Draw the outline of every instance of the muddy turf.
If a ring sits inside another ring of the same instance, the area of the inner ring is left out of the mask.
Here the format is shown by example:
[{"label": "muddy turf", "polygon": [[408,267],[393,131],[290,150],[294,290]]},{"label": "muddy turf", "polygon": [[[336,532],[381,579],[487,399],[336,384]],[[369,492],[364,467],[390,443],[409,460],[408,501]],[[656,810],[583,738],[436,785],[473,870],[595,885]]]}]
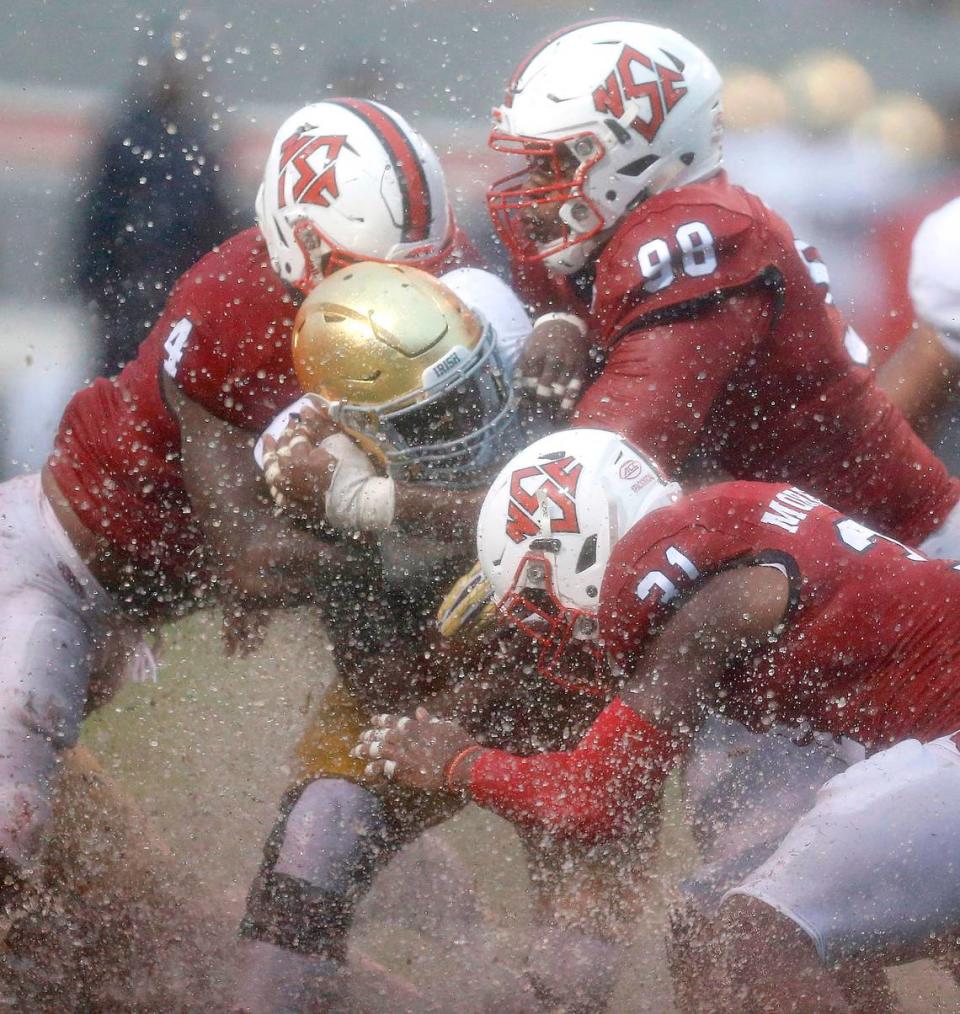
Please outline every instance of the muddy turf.
[{"label": "muddy turf", "polygon": [[[129,687],[87,722],[80,751],[66,764],[54,838],[57,858],[44,875],[53,887],[29,899],[0,956],[0,1010],[73,1011],[226,1011],[236,973],[231,945],[246,891],[290,771],[290,753],[319,687],[332,675],[321,633],[303,613],[276,617],[263,650],[249,660],[227,661],[220,655],[218,618],[199,616],[166,631],[159,685]],[[530,920],[523,855],[507,823],[472,807],[401,854],[376,885],[364,906],[356,928],[358,1010],[517,1011],[513,976]],[[611,1006],[614,1012],[669,1012],[674,1009],[661,939],[665,895],[695,859],[674,792],[647,907]],[[891,973],[904,1009],[911,1013],[960,1010],[960,993],[947,975],[927,962]]]}]

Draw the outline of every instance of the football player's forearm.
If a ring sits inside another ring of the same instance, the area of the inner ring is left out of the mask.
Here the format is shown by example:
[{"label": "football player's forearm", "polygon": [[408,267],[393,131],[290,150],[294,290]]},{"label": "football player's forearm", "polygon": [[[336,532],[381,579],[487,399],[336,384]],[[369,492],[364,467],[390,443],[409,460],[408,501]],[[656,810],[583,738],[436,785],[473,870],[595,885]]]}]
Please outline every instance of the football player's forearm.
[{"label": "football player's forearm", "polygon": [[690,309],[690,315],[665,323],[637,323],[636,329],[624,334],[610,352],[602,372],[579,401],[571,425],[606,429],[620,434],[651,456],[664,470],[675,475],[699,441],[717,399],[749,350],[753,349],[772,321],[772,298],[762,290],[742,292]]},{"label": "football player's forearm", "polygon": [[877,383],[921,436],[929,436],[935,421],[960,373],[960,362],[947,351],[931,327],[919,323],[907,336],[899,348],[877,373]]},{"label": "football player's forearm", "polygon": [[318,601],[356,561],[357,553],[353,545],[328,542],[296,530],[262,531],[262,537],[254,541],[229,544],[226,552],[220,555],[221,564],[216,570],[224,593],[241,597],[248,604],[263,608]]},{"label": "football player's forearm", "polygon": [[396,488],[394,523],[401,529],[418,534],[429,534],[446,541],[473,540],[480,509],[486,493],[486,489],[455,490],[424,483],[418,484],[397,481]]},{"label": "football player's forearm", "polygon": [[337,568],[348,564],[354,550],[352,545],[330,543],[319,539],[277,515],[252,454],[253,436],[214,416],[184,395],[170,377],[163,377],[163,392],[181,428],[181,459],[184,481],[198,527],[202,530],[215,580],[222,585],[221,593],[263,607],[286,604],[312,597],[319,588],[333,580]]},{"label": "football player's forearm", "polygon": [[604,710],[574,750],[523,757],[496,750],[485,750],[456,774],[474,802],[528,829],[540,830],[563,837],[592,841],[613,837],[621,831],[638,806],[653,803],[677,752],[670,737],[663,735],[618,700]]},{"label": "football player's forearm", "polygon": [[639,669],[622,690],[621,697],[626,705],[667,733],[690,735],[700,724],[704,711],[727,685],[732,662],[747,655],[768,638],[788,614],[790,603],[790,581],[779,569],[761,566],[743,566],[709,577],[687,602],[672,615],[650,646],[642,654]]}]

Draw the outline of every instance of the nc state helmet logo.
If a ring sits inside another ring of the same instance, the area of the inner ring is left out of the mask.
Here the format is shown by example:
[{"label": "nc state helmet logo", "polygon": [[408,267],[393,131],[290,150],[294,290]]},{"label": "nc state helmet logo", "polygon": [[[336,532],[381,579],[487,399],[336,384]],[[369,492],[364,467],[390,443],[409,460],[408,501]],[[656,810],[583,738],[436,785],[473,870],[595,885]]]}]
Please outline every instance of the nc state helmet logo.
[{"label": "nc state helmet logo", "polygon": [[[518,543],[541,532],[540,525],[533,519],[543,501],[548,501],[559,510],[559,516],[552,516],[550,526],[552,533],[578,533],[580,529],[575,500],[576,490],[583,466],[567,454],[541,465],[533,465],[515,470],[511,476],[506,533],[513,542]],[[530,491],[524,485],[525,481],[538,476],[544,477],[544,481]]]},{"label": "nc state helmet logo", "polygon": [[[650,107],[649,117],[645,119],[639,114],[628,124],[648,142],[652,142],[663,124],[666,114],[670,112],[688,91],[683,77],[684,63],[670,54],[663,51],[674,65],[672,69],[652,60],[629,45],[624,45],[615,66],[602,85],[593,92],[595,109],[600,113],[608,113],[618,120],[624,115],[625,99],[647,99]],[[638,65],[656,73],[656,80],[639,82],[634,78],[634,67]]]},{"label": "nc state helmet logo", "polygon": [[[305,126],[300,128],[280,145],[280,154],[277,197],[280,209],[287,205],[286,186],[288,174],[296,173],[291,192],[293,202],[314,204],[326,208],[340,194],[336,178],[336,160],[346,141],[346,136],[314,136],[304,133],[311,127]],[[319,170],[313,167],[322,159]],[[316,155],[324,149],[323,157]]]}]

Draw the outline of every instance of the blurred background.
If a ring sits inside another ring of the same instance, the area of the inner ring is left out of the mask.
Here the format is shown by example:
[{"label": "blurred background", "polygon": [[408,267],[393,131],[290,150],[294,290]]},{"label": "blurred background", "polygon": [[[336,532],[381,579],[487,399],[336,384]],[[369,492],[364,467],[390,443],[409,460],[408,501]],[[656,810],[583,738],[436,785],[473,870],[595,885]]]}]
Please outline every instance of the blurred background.
[{"label": "blurred background", "polygon": [[728,166],[735,181],[752,188],[790,222],[798,236],[818,247],[830,270],[835,294],[867,342],[882,353],[906,327],[905,267],[911,233],[924,213],[960,190],[960,1],[803,0],[787,5],[771,0],[679,0],[585,6],[565,0],[352,0],[240,5],[212,0],[188,8],[145,0],[50,0],[32,5],[3,0],[0,46],[0,474],[35,468],[45,455],[59,412],[69,393],[95,372],[110,372],[133,352],[175,276],[220,237],[248,224],[259,171],[272,131],[294,107],[322,96],[348,93],[382,99],[413,119],[442,153],[463,222],[480,242],[492,243],[481,197],[499,167],[484,146],[489,114],[514,64],[540,37],[567,21],[620,13],[670,25],[699,43],[721,67],[727,81]]}]

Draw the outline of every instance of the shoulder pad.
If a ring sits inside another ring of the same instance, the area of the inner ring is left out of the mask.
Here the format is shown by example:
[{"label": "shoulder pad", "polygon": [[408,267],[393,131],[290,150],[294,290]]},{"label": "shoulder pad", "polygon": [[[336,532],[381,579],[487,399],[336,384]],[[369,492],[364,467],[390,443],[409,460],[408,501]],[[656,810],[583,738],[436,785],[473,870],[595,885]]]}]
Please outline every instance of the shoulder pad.
[{"label": "shoulder pad", "polygon": [[750,283],[763,275],[777,257],[770,240],[769,221],[764,205],[743,190],[723,183],[707,182],[669,191],[644,202],[622,222],[598,259],[593,309],[607,338],[612,337],[632,318],[654,313],[670,307],[701,300]]}]

